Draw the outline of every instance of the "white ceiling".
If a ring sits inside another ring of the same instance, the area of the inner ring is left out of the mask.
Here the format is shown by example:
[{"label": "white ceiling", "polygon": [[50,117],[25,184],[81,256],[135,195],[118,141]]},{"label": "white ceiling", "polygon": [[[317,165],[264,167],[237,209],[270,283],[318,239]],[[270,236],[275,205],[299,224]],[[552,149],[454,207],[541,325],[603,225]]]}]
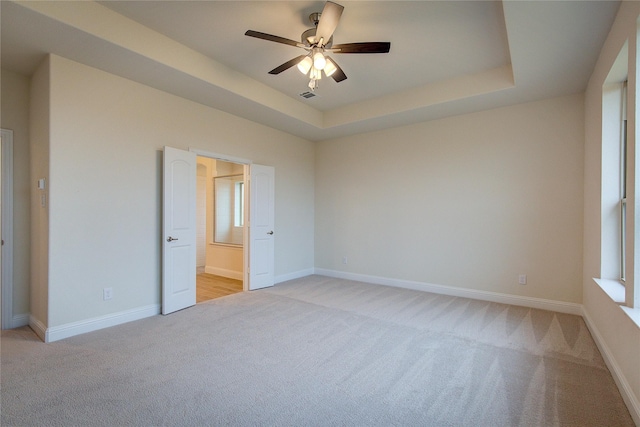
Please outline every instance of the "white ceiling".
[{"label": "white ceiling", "polygon": [[30,76],[47,52],[53,53],[282,130],[310,140],[320,140],[458,114],[583,91],[618,8],[619,1],[339,1],[345,8],[333,42],[390,41],[392,50],[387,54],[358,55],[352,54],[332,55],[349,78],[339,84],[324,77],[313,99],[303,99],[298,94],[307,91],[308,80],[294,67],[276,76],[267,74],[271,69],[305,52],[299,48],[244,36],[248,28],[299,41],[301,33],[312,26],[307,16],[323,9],[323,1],[195,1],[13,2],[1,1],[1,67]]}]

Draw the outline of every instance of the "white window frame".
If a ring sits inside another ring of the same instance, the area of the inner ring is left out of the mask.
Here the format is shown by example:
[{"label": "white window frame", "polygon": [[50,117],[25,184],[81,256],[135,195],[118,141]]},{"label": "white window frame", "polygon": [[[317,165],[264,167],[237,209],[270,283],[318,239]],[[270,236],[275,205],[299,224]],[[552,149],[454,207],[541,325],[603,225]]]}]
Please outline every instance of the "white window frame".
[{"label": "white window frame", "polygon": [[626,275],[627,235],[627,169],[628,171],[627,163],[628,159],[627,150],[627,92],[628,82],[626,81],[622,84],[621,97],[621,115],[620,119],[621,125],[620,151],[621,155],[620,172],[620,246],[620,282],[626,284]]}]

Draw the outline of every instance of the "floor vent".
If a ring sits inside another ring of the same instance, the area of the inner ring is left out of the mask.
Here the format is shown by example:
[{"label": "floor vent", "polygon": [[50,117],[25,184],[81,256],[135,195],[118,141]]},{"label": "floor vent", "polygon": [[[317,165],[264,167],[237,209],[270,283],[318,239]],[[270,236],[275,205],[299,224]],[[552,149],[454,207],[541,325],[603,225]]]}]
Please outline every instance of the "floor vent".
[{"label": "floor vent", "polygon": [[315,93],[308,91],[307,91],[300,94],[298,95],[300,96],[308,99],[317,96]]}]

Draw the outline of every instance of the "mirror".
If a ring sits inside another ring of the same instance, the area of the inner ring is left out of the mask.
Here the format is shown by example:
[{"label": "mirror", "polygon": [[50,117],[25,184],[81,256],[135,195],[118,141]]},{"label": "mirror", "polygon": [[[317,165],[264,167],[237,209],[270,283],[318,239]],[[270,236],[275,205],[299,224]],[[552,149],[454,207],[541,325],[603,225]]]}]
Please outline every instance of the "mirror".
[{"label": "mirror", "polygon": [[214,177],[214,242],[219,243],[235,245],[243,245],[244,211],[244,183],[242,174],[231,175]]}]

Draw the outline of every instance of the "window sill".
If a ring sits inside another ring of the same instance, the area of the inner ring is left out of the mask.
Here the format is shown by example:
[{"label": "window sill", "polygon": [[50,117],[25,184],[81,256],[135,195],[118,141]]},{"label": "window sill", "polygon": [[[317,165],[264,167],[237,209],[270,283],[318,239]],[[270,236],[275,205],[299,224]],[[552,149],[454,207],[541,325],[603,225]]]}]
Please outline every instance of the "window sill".
[{"label": "window sill", "polygon": [[620,305],[625,303],[625,287],[619,281],[607,279],[594,278],[594,280],[607,295],[616,303]]},{"label": "window sill", "polygon": [[625,287],[619,281],[607,279],[594,278],[593,279],[604,292],[610,297],[612,301],[619,305],[623,312],[625,312],[630,319],[640,328],[640,307],[632,308],[625,306]]},{"label": "window sill", "polygon": [[640,328],[640,308],[630,308],[626,306],[621,306],[622,310],[632,319],[638,328]]}]

